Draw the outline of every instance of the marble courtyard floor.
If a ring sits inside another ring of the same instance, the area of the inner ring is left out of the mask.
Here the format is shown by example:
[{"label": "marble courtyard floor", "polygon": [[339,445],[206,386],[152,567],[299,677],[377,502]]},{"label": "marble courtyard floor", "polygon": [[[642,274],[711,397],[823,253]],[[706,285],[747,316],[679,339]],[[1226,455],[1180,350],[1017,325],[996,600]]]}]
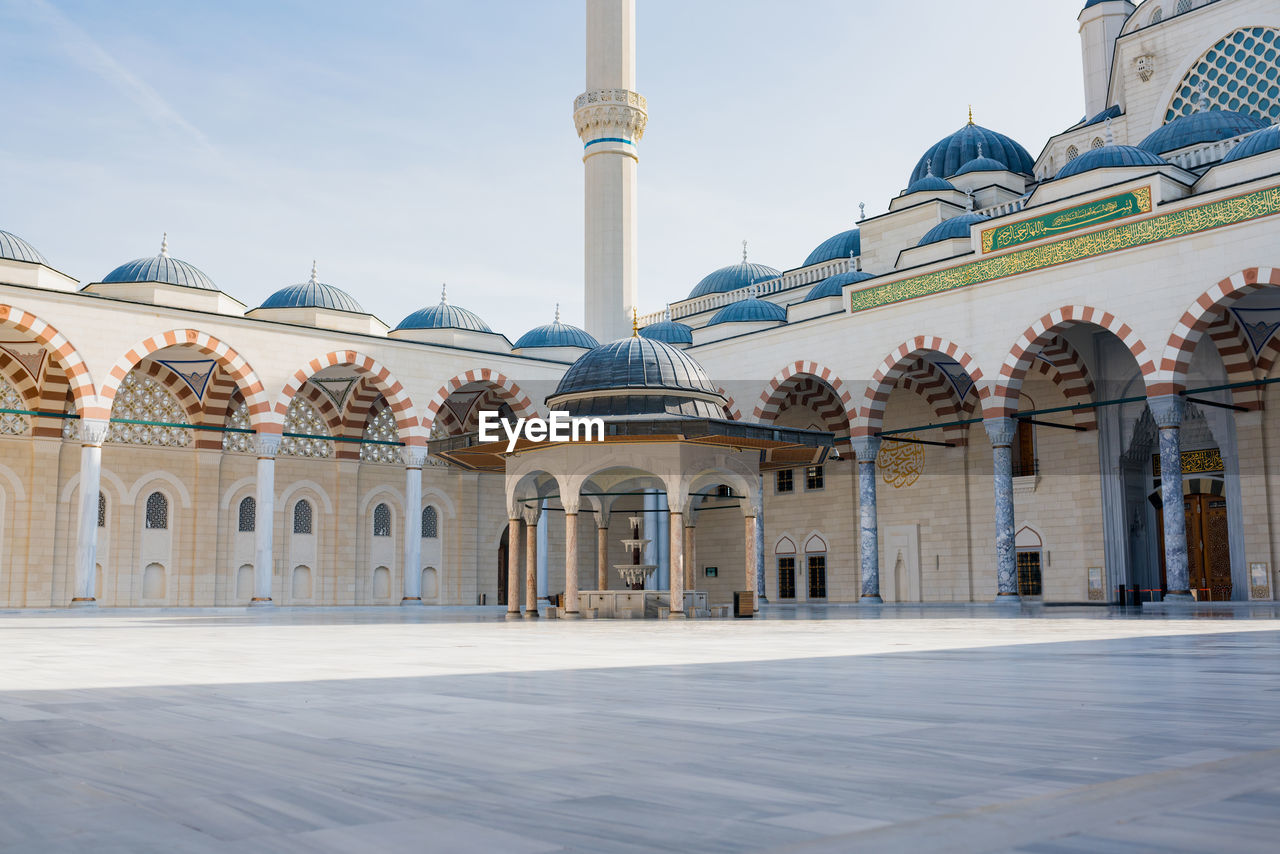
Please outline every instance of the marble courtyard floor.
[{"label": "marble courtyard floor", "polygon": [[1275,851],[1280,832],[1280,610],[1223,609],[1210,614],[1146,616],[1102,609],[1052,608],[1013,615],[991,607],[903,607],[872,613],[856,608],[770,609],[762,621],[506,623],[495,609],[320,609],[0,613],[0,852],[513,852],[929,852]]}]

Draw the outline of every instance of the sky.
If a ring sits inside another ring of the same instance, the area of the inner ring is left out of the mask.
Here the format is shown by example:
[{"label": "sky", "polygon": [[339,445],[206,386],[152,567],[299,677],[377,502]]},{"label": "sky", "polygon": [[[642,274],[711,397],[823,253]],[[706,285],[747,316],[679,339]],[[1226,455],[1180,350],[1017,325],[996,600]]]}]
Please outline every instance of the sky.
[{"label": "sky", "polygon": [[[96,281],[122,262],[156,254],[165,231],[172,255],[197,265],[227,293],[252,307],[281,287],[307,280],[314,258],[322,280],[342,288],[392,327],[413,310],[436,303],[446,281],[451,302],[472,309],[510,339],[551,318],[559,302],[566,322],[582,323],[583,173],[571,102],[585,87],[585,7],[582,0],[216,0],[0,0],[0,61],[7,126],[0,138],[0,227],[27,239],[58,269],[84,282]],[[745,238],[751,260],[785,270],[797,267],[820,241],[855,224],[862,201],[869,215],[885,211],[925,149],[964,124],[971,103],[977,123],[1010,135],[1037,156],[1050,136],[1077,122],[1084,112],[1077,22],[1082,0],[637,0],[637,88],[649,101],[649,123],[639,149],[640,292],[647,311],[683,298],[705,274],[740,259]]]}]

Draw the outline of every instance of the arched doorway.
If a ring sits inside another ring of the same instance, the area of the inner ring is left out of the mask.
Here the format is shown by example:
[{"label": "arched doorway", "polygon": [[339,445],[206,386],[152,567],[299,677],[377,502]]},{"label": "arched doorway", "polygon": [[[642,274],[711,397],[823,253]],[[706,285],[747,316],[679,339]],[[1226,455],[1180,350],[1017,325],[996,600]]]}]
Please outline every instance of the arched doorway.
[{"label": "arched doorway", "polygon": [[[1232,597],[1232,588],[1229,528],[1226,499],[1222,481],[1215,479],[1200,478],[1184,481],[1184,507],[1188,553],[1188,563],[1190,586],[1194,595],[1201,601],[1229,601]],[[1161,588],[1167,590],[1164,555],[1161,549],[1160,560]],[[1159,533],[1163,538],[1162,514],[1157,514]]]}]

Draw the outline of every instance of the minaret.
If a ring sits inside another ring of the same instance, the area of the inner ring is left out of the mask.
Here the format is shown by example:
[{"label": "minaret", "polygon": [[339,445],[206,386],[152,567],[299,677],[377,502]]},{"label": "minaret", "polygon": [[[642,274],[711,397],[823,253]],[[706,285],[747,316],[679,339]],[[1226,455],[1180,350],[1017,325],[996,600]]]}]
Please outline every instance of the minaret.
[{"label": "minaret", "polygon": [[587,59],[586,64],[586,91],[575,99],[574,125],[584,145],[585,187],[585,248],[584,283],[586,331],[604,343],[625,337],[638,299],[637,218],[637,144],[643,135],[647,119],[647,101],[635,91],[635,0],[586,0]]},{"label": "minaret", "polygon": [[1126,21],[1136,8],[1130,0],[1088,0],[1078,18],[1082,52],[1082,60],[1086,103],[1085,108],[1086,118],[1091,118],[1109,107],[1108,99],[1115,44]]}]

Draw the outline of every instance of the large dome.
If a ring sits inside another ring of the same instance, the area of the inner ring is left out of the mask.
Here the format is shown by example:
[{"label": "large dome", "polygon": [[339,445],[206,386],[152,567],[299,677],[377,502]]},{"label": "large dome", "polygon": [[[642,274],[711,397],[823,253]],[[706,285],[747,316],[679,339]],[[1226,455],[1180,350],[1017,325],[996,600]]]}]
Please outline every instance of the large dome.
[{"label": "large dome", "polygon": [[822,243],[810,253],[802,266],[806,267],[832,260],[848,258],[861,255],[860,232],[858,228],[854,228],[831,237]]},{"label": "large dome", "polygon": [[536,348],[569,347],[588,349],[599,346],[599,341],[580,328],[561,322],[559,308],[557,304],[554,322],[534,328],[522,335],[514,345],[514,349]]},{"label": "large dome", "polygon": [[1009,137],[971,123],[936,143],[919,159],[908,183],[909,186],[930,174],[930,168],[935,176],[949,178],[957,174],[963,166],[981,156],[993,159],[1006,166],[1010,172],[1031,175],[1034,168],[1034,160],[1024,147]]},{"label": "large dome", "polygon": [[1156,167],[1169,165],[1164,159],[1139,147],[1113,144],[1089,151],[1064,165],[1057,173],[1056,178],[1068,177],[1097,169],[1141,166]]},{"label": "large dome", "polygon": [[309,282],[289,286],[276,291],[263,302],[260,308],[265,309],[288,308],[318,308],[362,314],[367,314],[364,308],[348,293],[334,286],[318,281],[316,267],[314,262]]},{"label": "large dome", "polygon": [[661,341],[635,336],[598,346],[574,362],[547,401],[549,409],[566,411],[575,416],[666,416],[723,418],[725,400],[697,362],[684,352]]},{"label": "large dome", "polygon": [[47,260],[32,246],[24,240],[8,232],[0,231],[0,258],[10,260],[21,261],[49,266]]},{"label": "large dome", "polygon": [[167,234],[163,240],[160,253],[154,257],[137,259],[121,265],[110,272],[101,281],[105,283],[158,283],[214,291],[220,290],[207,275],[193,265],[168,255]]},{"label": "large dome", "polygon": [[729,292],[748,287],[755,284],[777,278],[782,275],[781,271],[767,266],[748,262],[745,260],[737,264],[721,268],[704,277],[689,294],[690,299],[712,294]]},{"label": "large dome", "polygon": [[487,333],[492,333],[492,329],[475,313],[463,308],[449,304],[443,289],[440,304],[417,310],[403,319],[395,330],[456,329]]},{"label": "large dome", "polygon": [[1258,117],[1242,113],[1215,109],[1195,113],[1175,119],[1154,131],[1141,142],[1138,147],[1155,154],[1162,154],[1193,145],[1215,142],[1249,133],[1267,127],[1268,122]]}]

